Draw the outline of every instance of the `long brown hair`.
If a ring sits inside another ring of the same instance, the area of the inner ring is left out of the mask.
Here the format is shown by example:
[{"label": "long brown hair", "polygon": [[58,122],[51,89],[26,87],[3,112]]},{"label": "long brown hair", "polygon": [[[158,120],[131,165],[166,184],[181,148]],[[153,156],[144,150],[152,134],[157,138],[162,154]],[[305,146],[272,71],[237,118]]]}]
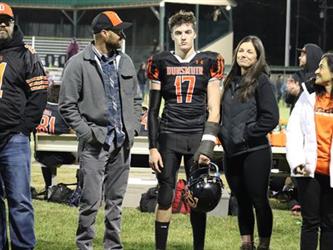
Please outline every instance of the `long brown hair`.
[{"label": "long brown hair", "polygon": [[235,76],[241,76],[241,69],[237,62],[237,54],[241,45],[246,42],[251,42],[255,48],[257,56],[257,60],[247,71],[242,78],[242,86],[240,90],[239,97],[243,101],[254,95],[255,89],[257,85],[257,80],[260,74],[263,73],[269,74],[269,70],[268,66],[266,62],[265,54],[265,50],[261,40],[256,36],[249,35],[243,38],[238,44],[234,52],[231,70],[230,71],[225,80],[223,86],[224,91],[229,88],[231,83]]}]

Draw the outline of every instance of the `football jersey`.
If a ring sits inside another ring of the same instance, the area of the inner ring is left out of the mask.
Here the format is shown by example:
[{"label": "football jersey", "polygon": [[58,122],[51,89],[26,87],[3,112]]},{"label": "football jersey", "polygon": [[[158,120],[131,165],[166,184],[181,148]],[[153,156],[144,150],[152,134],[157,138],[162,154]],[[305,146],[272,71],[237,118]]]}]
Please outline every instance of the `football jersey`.
[{"label": "football jersey", "polygon": [[214,52],[198,52],[186,60],[183,60],[172,52],[168,51],[164,51],[152,57],[148,60],[147,71],[148,78],[154,82],[161,84],[161,95],[165,102],[160,124],[160,132],[178,132],[185,133],[202,132],[207,118],[207,86],[210,80],[215,79],[221,80],[223,76],[224,62],[222,56]]},{"label": "football jersey", "polygon": [[37,132],[40,132],[52,134],[58,134],[69,133],[70,129],[69,128],[60,114],[58,110],[58,104],[48,102],[44,111],[43,114],[42,118],[39,125],[37,127]]}]

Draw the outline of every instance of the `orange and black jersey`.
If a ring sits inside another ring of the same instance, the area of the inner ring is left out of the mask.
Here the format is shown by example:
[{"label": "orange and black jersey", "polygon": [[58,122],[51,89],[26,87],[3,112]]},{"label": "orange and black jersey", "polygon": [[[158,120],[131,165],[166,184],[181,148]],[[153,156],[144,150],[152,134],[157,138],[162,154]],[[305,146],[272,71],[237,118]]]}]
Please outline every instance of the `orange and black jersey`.
[{"label": "orange and black jersey", "polygon": [[69,127],[68,126],[61,115],[58,109],[58,104],[56,103],[47,102],[46,108],[45,109],[41,120],[40,123],[37,128],[37,132],[40,132],[52,134],[58,134],[69,133],[70,131]]},{"label": "orange and black jersey", "polygon": [[46,104],[48,82],[42,65],[37,55],[24,45],[22,32],[16,26],[11,40],[0,42],[0,148],[4,145],[9,138],[9,134],[21,132],[27,135],[38,125]]},{"label": "orange and black jersey", "polygon": [[210,80],[215,79],[221,80],[223,76],[224,66],[224,61],[221,55],[213,52],[198,52],[193,54],[193,56],[186,60],[183,60],[172,52],[164,51],[150,58],[147,65],[147,72],[148,78],[154,82],[161,84],[161,95],[165,102],[164,108],[160,123],[160,132],[178,132],[185,133],[202,132],[207,116],[207,86]]}]

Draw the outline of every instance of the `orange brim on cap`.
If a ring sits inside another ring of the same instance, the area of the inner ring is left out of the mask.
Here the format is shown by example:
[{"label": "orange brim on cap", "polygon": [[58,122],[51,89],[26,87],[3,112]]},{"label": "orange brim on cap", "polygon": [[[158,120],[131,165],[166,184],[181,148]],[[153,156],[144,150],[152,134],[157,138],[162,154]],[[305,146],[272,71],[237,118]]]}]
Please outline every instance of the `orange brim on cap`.
[{"label": "orange brim on cap", "polygon": [[0,15],[6,15],[12,18],[14,18],[14,15],[12,9],[8,4],[0,2]]}]

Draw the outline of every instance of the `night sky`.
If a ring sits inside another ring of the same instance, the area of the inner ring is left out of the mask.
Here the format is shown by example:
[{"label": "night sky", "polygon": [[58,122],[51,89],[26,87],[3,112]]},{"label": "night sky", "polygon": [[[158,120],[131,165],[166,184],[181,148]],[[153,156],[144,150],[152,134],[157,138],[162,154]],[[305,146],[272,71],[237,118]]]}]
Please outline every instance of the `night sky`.
[{"label": "night sky", "polygon": [[[237,6],[233,10],[234,46],[246,35],[258,35],[262,40],[266,50],[268,63],[272,65],[284,65],[285,37],[286,11],[286,0],[237,0]],[[300,0],[299,25],[299,40],[297,44],[296,40],[297,0],[291,0],[291,8],[290,59],[290,64],[292,67],[297,59],[295,55],[297,45],[298,49],[307,43],[316,43],[326,51],[333,50],[333,9],[327,10],[327,31],[326,48],[323,48],[323,19],[320,18],[320,0]],[[333,0],[328,0],[328,5],[333,7]]]}]

